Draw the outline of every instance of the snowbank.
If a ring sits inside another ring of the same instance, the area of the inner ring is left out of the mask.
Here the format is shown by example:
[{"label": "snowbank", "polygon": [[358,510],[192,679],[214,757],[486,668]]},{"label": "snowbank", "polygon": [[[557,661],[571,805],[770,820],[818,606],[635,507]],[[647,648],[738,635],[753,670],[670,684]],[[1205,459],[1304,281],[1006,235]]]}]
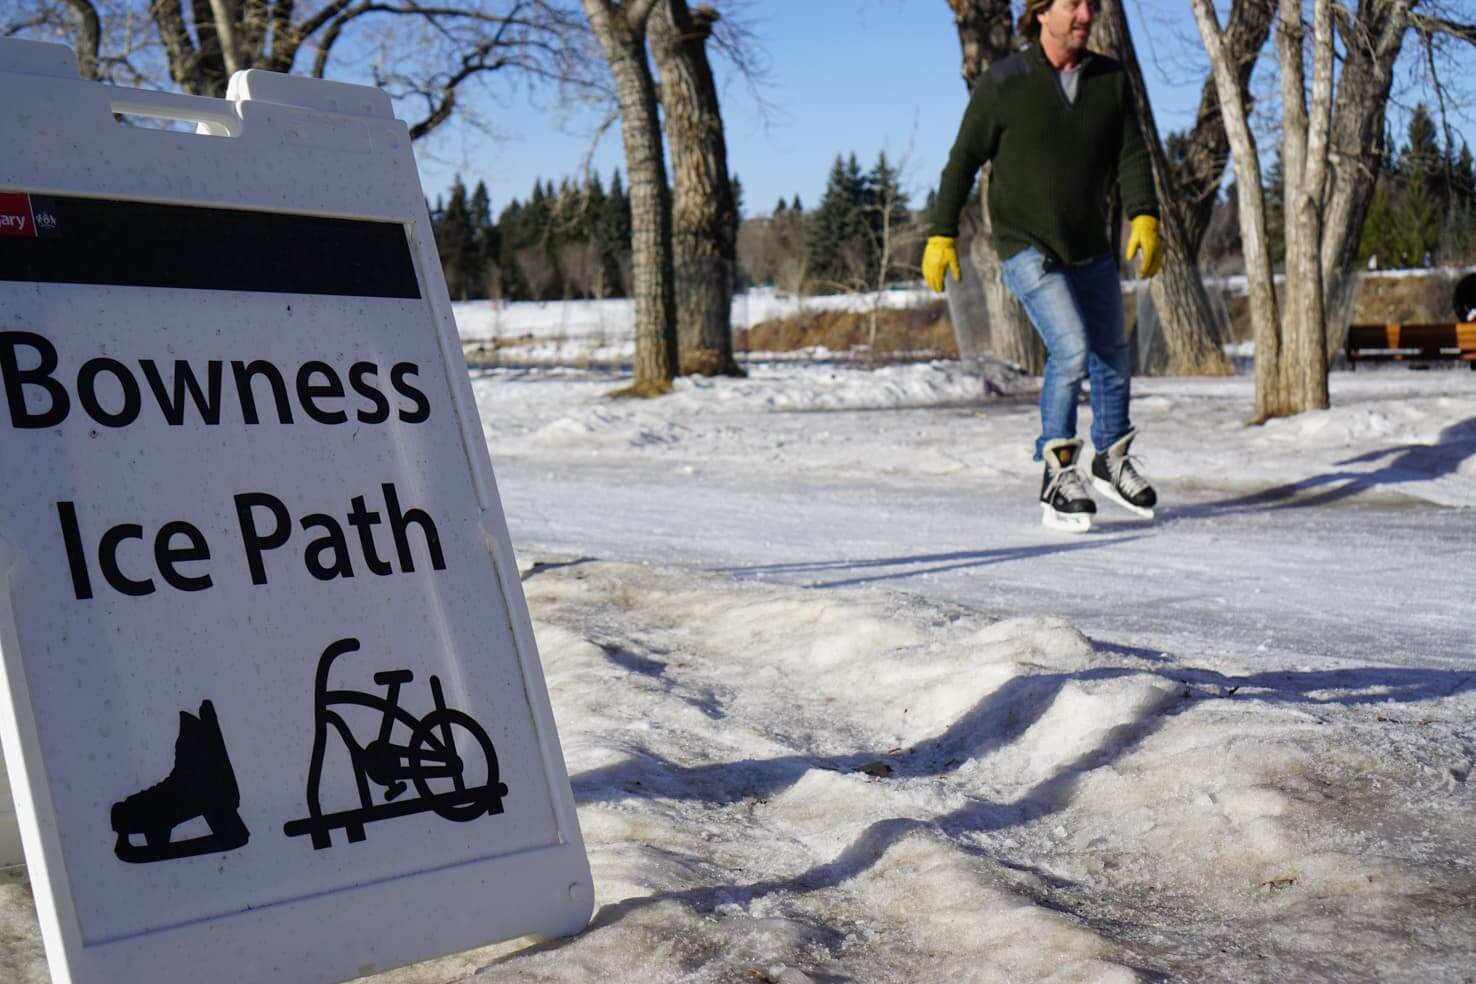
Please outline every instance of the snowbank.
[{"label": "snowbank", "polygon": [[[1469,686],[1447,697],[1419,688],[1399,694],[1394,675],[1224,675],[1175,661],[1102,648],[1057,618],[990,620],[904,596],[863,592],[807,593],[615,563],[549,558],[526,566],[525,579],[593,864],[600,905],[590,931],[552,946],[504,945],[455,959],[458,972],[481,967],[471,981],[1043,981],[1139,981],[1143,971],[1191,980],[1460,980],[1476,945],[1476,915],[1461,900],[1472,892],[1469,759],[1455,739],[1476,706]],[[434,963],[378,978],[383,984],[446,980],[446,966]]]}]

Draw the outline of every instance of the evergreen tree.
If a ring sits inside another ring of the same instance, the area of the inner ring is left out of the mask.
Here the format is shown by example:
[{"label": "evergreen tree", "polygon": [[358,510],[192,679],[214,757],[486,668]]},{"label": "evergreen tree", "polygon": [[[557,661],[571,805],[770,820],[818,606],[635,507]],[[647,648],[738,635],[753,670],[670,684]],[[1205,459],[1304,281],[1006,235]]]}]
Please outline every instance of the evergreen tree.
[{"label": "evergreen tree", "polygon": [[1266,174],[1264,185],[1265,219],[1268,252],[1272,266],[1281,266],[1285,258],[1285,219],[1284,196],[1285,190],[1284,165],[1279,147],[1274,159]]},{"label": "evergreen tree", "polygon": [[[866,177],[863,192],[863,200],[866,204],[865,217],[869,235],[865,255],[869,281],[874,283],[881,262],[884,244],[890,247],[889,265],[897,263],[900,241],[910,217],[909,197],[901,188],[897,171],[887,162],[886,153],[881,151],[871,171]],[[884,282],[891,280],[891,270],[881,271]]]},{"label": "evergreen tree", "polygon": [[1431,183],[1440,169],[1442,155],[1436,127],[1424,104],[1420,102],[1412,112],[1407,132],[1407,143],[1401,152],[1398,166],[1400,176],[1408,185],[1416,182]]},{"label": "evergreen tree", "polygon": [[491,267],[498,253],[497,229],[492,216],[489,192],[484,181],[479,180],[472,194],[468,208],[468,217],[472,234],[471,269],[467,272],[474,277],[475,297],[487,297]]},{"label": "evergreen tree", "polygon": [[592,174],[584,190],[582,210],[579,222],[582,233],[582,241],[589,242],[592,253],[592,272],[590,290],[594,298],[605,298],[620,292],[618,256],[618,243],[609,242],[606,238],[609,232],[604,221],[610,199],[597,172]]},{"label": "evergreen tree", "polygon": [[781,196],[772,213],[775,218],[787,210],[788,206],[784,198]]},{"label": "evergreen tree", "polygon": [[1476,163],[1473,163],[1473,155],[1467,143],[1463,140],[1460,154],[1456,161],[1454,172],[1454,195],[1457,202],[1465,209],[1469,209],[1476,204]]},{"label": "evergreen tree", "polygon": [[796,193],[791,204],[791,210],[799,214],[803,214],[804,208],[798,193]]},{"label": "evergreen tree", "polygon": [[864,241],[869,238],[865,210],[866,185],[854,153],[847,162],[838,155],[833,164],[821,202],[806,224],[806,252],[810,277],[826,291],[850,284],[860,273],[857,252],[864,254],[867,248]]},{"label": "evergreen tree", "polygon": [[1453,241],[1445,259],[1469,264],[1476,255],[1476,168],[1469,146],[1463,141],[1460,153],[1455,162],[1453,177],[1452,199],[1453,203],[1451,228],[1454,232]]},{"label": "evergreen tree", "polygon": [[1396,266],[1400,251],[1397,213],[1391,204],[1390,187],[1393,180],[1392,174],[1385,172],[1377,182],[1361,232],[1358,259],[1360,264],[1366,264],[1372,257],[1377,265],[1385,267]]},{"label": "evergreen tree", "polygon": [[1388,131],[1383,138],[1383,167],[1360,241],[1359,257],[1377,256],[1379,265],[1389,267],[1421,265],[1428,254],[1432,262],[1460,261],[1476,252],[1476,181],[1469,147],[1463,143],[1459,155],[1450,142],[1442,144],[1438,129],[1425,106],[1417,105],[1410,116],[1404,146],[1397,146]]},{"label": "evergreen tree", "polygon": [[609,296],[625,296],[623,270],[628,268],[631,252],[631,219],[629,198],[625,190],[620,171],[616,169],[612,176],[609,191],[596,222],[597,238],[603,251],[602,258],[606,268],[610,287]]},{"label": "evergreen tree", "polygon": [[1424,104],[1420,102],[1412,112],[1407,131],[1407,142],[1400,152],[1399,172],[1404,188],[1404,199],[1398,222],[1401,244],[1407,255],[1408,265],[1420,265],[1426,255],[1439,253],[1442,234],[1451,212],[1450,189],[1446,166],[1447,154],[1441,146],[1437,128]]},{"label": "evergreen tree", "polygon": [[435,230],[436,242],[450,296],[454,300],[467,300],[476,295],[475,286],[476,241],[470,218],[465,187],[457,174],[452,186],[449,198]]},{"label": "evergreen tree", "polygon": [[1439,210],[1440,205],[1429,181],[1414,180],[1409,183],[1405,190],[1403,207],[1399,212],[1397,224],[1401,266],[1417,266],[1422,264],[1424,255],[1435,252],[1439,244],[1441,221]]},{"label": "evergreen tree", "polygon": [[503,297],[510,300],[525,300],[529,296],[515,258],[521,233],[524,206],[515,197],[501,212],[498,219],[498,249],[495,257],[499,270]]}]

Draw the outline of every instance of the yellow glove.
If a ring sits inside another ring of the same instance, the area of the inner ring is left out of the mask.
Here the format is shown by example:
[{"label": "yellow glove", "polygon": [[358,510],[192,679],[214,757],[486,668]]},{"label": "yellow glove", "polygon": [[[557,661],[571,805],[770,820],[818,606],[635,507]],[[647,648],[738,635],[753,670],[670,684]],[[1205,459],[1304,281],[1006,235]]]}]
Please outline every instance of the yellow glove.
[{"label": "yellow glove", "polygon": [[953,237],[939,236],[932,236],[927,241],[922,264],[923,277],[935,292],[943,292],[946,273],[951,271],[955,279],[961,281],[961,271]]},{"label": "yellow glove", "polygon": [[1140,215],[1131,219],[1131,232],[1126,251],[1126,259],[1130,261],[1141,248],[1140,277],[1146,279],[1154,276],[1161,270],[1163,254],[1159,236],[1158,219],[1148,215]]}]

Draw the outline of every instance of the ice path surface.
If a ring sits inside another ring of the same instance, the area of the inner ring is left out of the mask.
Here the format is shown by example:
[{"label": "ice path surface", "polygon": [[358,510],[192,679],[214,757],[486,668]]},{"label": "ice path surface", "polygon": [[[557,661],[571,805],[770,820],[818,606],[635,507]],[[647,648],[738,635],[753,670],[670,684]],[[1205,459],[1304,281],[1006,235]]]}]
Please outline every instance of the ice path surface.
[{"label": "ice path surface", "polygon": [[1139,380],[1135,416],[1146,467],[1165,497],[1152,528],[1104,509],[1100,529],[1086,538],[1053,537],[1037,527],[1029,384],[1000,374],[981,405],[978,381],[943,363],[878,371],[758,366],[745,381],[683,381],[674,398],[635,403],[605,401],[608,379],[490,374],[475,383],[515,541],[530,558],[528,589],[594,863],[601,907],[587,935],[542,949],[496,948],[477,980],[807,981],[1466,980],[1476,955],[1472,710],[1476,710],[1476,374],[1392,372],[1334,376],[1334,409],[1247,429],[1248,380]]}]

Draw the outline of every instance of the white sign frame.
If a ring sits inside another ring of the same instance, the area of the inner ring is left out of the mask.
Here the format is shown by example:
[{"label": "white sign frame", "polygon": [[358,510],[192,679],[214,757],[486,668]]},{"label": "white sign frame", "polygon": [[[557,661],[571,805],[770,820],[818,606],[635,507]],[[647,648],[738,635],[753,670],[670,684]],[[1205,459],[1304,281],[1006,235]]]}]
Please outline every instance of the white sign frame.
[{"label": "white sign frame", "polygon": [[[515,560],[434,242],[406,126],[394,118],[388,98],[376,89],[253,71],[236,73],[225,101],[82,82],[71,50],[55,45],[0,39],[0,191],[381,221],[402,224],[407,231],[425,317],[449,385],[452,413],[481,515],[479,529],[441,531],[478,538],[490,557],[502,598],[484,616],[508,621],[554,822],[546,845],[485,857],[97,942],[83,938],[75,889],[88,875],[70,867],[52,788],[67,778],[50,772],[38,740],[37,717],[47,709],[33,705],[11,583],[33,560],[0,540],[0,681],[0,738],[52,976],[55,982],[233,982],[342,980],[516,936],[564,937],[585,927],[595,903],[591,877]],[[114,112],[195,122],[197,133],[119,126]]]}]

